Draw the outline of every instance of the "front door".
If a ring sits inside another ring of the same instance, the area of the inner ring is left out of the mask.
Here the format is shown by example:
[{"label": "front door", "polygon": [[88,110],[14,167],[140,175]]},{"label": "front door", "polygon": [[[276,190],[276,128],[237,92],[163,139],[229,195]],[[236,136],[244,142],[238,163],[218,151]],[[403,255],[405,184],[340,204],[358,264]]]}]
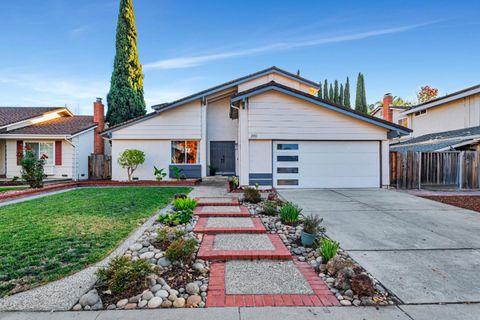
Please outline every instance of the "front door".
[{"label": "front door", "polygon": [[210,141],[210,165],[216,167],[218,174],[227,175],[235,175],[235,141]]}]

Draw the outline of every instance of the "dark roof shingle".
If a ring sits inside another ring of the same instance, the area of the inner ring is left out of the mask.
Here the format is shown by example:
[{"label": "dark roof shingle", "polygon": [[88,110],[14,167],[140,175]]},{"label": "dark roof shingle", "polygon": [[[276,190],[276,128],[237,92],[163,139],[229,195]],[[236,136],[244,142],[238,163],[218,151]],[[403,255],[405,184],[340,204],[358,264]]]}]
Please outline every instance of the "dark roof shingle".
[{"label": "dark roof shingle", "polygon": [[96,126],[96,123],[93,122],[93,116],[68,116],[66,117],[62,117],[39,123],[35,124],[25,127],[13,130],[3,133],[4,134],[14,134],[37,135],[72,135]]},{"label": "dark roof shingle", "polygon": [[27,120],[34,117],[40,116],[45,113],[59,109],[64,109],[57,107],[0,107],[0,127],[22,121]]}]

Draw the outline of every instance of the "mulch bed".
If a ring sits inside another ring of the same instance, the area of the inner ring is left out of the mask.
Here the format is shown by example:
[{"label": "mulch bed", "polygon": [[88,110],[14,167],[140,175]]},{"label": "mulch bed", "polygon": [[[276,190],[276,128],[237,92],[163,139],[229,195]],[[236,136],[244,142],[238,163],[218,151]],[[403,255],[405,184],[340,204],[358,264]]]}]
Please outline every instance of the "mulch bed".
[{"label": "mulch bed", "polygon": [[480,196],[421,196],[424,198],[440,202],[458,207],[475,211],[480,212]]}]

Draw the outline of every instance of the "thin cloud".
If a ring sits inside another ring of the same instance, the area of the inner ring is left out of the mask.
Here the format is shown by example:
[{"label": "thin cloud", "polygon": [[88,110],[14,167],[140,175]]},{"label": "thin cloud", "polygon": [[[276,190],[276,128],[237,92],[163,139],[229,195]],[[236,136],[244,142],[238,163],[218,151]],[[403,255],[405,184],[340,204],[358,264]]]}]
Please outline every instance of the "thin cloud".
[{"label": "thin cloud", "polygon": [[319,38],[305,41],[289,42],[280,42],[255,48],[224,52],[213,54],[165,59],[150,63],[144,65],[145,70],[166,69],[178,69],[194,67],[204,64],[211,61],[223,60],[231,58],[248,56],[270,52],[306,47],[311,47],[321,45],[360,40],[378,36],[403,32],[415,29],[431,23],[409,25],[393,28],[375,30],[366,32]]}]

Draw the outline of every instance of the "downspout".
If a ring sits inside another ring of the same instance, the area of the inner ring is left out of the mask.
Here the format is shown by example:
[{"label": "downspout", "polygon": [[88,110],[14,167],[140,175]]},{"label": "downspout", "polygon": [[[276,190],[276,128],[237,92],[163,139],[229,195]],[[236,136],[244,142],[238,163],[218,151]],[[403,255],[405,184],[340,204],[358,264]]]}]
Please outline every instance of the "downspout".
[{"label": "downspout", "polygon": [[[77,179],[74,180],[76,181],[80,180],[79,179],[77,171],[78,164],[77,161],[78,154],[77,156],[77,146],[66,137],[63,140],[70,144],[74,149],[74,153],[73,153],[75,158],[73,162],[75,167],[73,168],[75,171],[75,176],[77,176]],[[73,179],[73,175],[72,173],[72,177]],[[63,154],[62,157],[63,159]],[[62,151],[63,153],[63,150]]]}]

